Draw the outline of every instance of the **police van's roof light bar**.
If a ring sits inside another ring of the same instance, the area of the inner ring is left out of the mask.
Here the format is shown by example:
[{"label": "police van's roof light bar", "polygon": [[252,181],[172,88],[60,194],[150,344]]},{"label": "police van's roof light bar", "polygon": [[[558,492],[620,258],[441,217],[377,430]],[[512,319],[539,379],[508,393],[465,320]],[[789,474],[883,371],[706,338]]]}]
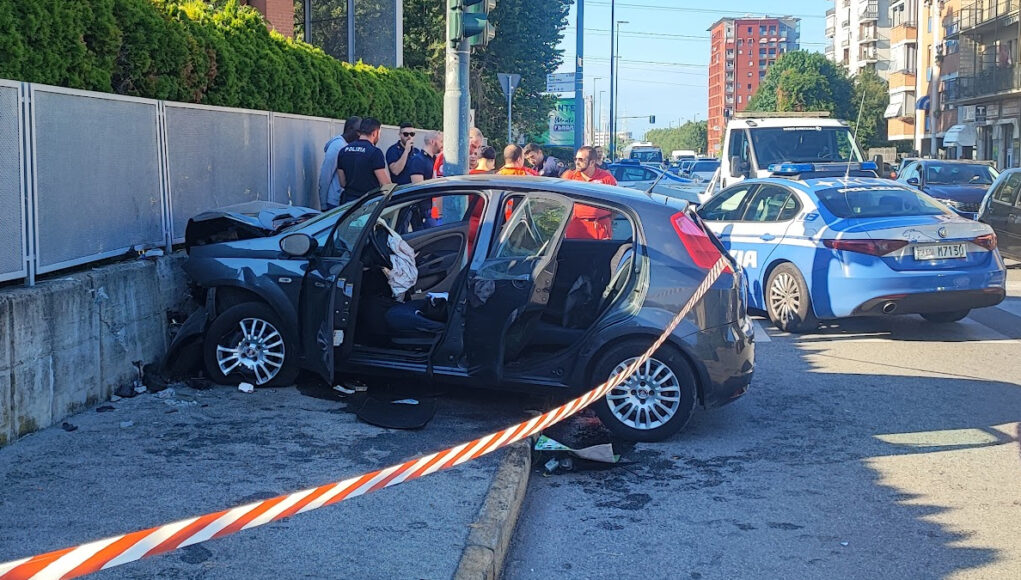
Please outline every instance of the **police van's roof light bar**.
[{"label": "police van's roof light bar", "polygon": [[768,167],[769,172],[775,176],[793,176],[814,173],[821,173],[842,172],[850,168],[851,171],[877,171],[878,168],[875,162],[869,161],[858,163],[835,162],[817,163],[794,163],[786,162],[773,164]]}]

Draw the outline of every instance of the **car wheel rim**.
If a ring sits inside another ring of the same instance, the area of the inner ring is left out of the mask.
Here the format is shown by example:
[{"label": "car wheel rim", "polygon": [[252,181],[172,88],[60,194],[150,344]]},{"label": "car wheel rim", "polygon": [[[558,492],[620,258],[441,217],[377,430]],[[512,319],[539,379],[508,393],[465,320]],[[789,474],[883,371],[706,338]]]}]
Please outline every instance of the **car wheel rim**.
[{"label": "car wheel rim", "polygon": [[232,373],[239,372],[243,375],[254,378],[256,384],[261,385],[270,381],[278,374],[285,360],[285,346],[281,334],[271,323],[258,318],[246,318],[239,321],[237,328],[222,339],[217,346],[217,362],[219,369],[224,376],[228,376]]},{"label": "car wheel rim", "polygon": [[799,285],[792,275],[787,273],[780,273],[774,279],[770,287],[770,307],[777,319],[786,323],[796,319],[800,306],[801,298]]},{"label": "car wheel rim", "polygon": [[[675,373],[664,363],[651,357],[645,364],[606,395],[606,400],[613,416],[624,425],[639,430],[650,430],[663,426],[678,413],[681,402],[681,385]],[[637,358],[632,358],[619,363],[611,374],[611,378],[624,372]]]}]

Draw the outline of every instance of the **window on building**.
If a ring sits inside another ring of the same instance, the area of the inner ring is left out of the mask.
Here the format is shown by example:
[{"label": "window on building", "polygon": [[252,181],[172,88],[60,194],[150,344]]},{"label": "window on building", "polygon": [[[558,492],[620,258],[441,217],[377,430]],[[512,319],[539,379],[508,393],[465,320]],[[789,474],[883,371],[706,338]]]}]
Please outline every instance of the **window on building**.
[{"label": "window on building", "polygon": [[749,91],[752,90],[752,85],[750,82],[747,86],[747,87]]},{"label": "window on building", "polygon": [[761,35],[765,35],[767,29],[765,25],[760,25],[759,30],[759,34]]},{"label": "window on building", "polygon": [[753,30],[751,26],[747,27],[747,34],[751,35]]},{"label": "window on building", "polygon": [[764,78],[766,74],[766,72],[767,71],[763,70],[759,72],[759,78],[760,80]]},{"label": "window on building", "polygon": [[769,27],[769,33],[771,36],[775,36],[777,33],[777,29],[775,25]]},{"label": "window on building", "polygon": [[932,32],[932,26],[933,20],[931,16],[929,16],[927,20],[927,32],[930,33]]},{"label": "window on building", "polygon": [[737,100],[738,104],[741,104],[743,101],[743,97],[740,95],[738,95]]}]

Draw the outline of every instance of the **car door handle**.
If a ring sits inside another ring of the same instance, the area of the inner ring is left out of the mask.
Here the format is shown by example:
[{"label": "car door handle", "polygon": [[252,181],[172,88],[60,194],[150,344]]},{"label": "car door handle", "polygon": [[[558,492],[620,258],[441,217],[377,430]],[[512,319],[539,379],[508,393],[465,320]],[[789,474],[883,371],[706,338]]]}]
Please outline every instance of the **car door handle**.
[{"label": "car door handle", "polygon": [[766,241],[770,241],[775,240],[776,236],[766,233],[768,234],[763,234],[759,236],[762,240]]}]

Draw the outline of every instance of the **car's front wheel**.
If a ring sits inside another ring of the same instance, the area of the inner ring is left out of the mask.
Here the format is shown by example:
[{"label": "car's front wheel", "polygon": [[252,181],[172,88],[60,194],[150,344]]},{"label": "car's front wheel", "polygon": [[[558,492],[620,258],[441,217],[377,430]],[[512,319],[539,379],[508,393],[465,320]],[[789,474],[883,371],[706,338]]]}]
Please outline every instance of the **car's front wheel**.
[{"label": "car's front wheel", "polygon": [[921,317],[929,322],[938,323],[951,323],[959,321],[963,319],[969,315],[971,309],[969,309],[955,311],[945,312],[922,313]]},{"label": "car's front wheel", "polygon": [[248,382],[261,386],[289,385],[294,381],[299,370],[295,358],[295,350],[283,331],[279,318],[269,306],[261,303],[249,302],[231,307],[218,316],[208,328],[204,342],[203,351],[205,366],[212,381],[221,384],[236,384]]},{"label": "car's front wheel", "polygon": [[[696,400],[696,382],[694,372],[684,356],[671,347],[665,345],[621,383],[593,405],[603,424],[615,434],[627,440],[649,442],[662,440],[680,431],[688,422],[693,412]],[[638,358],[651,343],[651,338],[648,344],[637,341],[623,343],[610,348],[597,362],[593,372],[593,381],[604,381],[622,372]]]},{"label": "car's front wheel", "polygon": [[814,314],[807,285],[799,271],[793,264],[785,263],[778,266],[770,273],[765,290],[765,298],[767,313],[770,319],[777,328],[783,331],[796,333],[812,331],[818,326],[818,322]]}]

